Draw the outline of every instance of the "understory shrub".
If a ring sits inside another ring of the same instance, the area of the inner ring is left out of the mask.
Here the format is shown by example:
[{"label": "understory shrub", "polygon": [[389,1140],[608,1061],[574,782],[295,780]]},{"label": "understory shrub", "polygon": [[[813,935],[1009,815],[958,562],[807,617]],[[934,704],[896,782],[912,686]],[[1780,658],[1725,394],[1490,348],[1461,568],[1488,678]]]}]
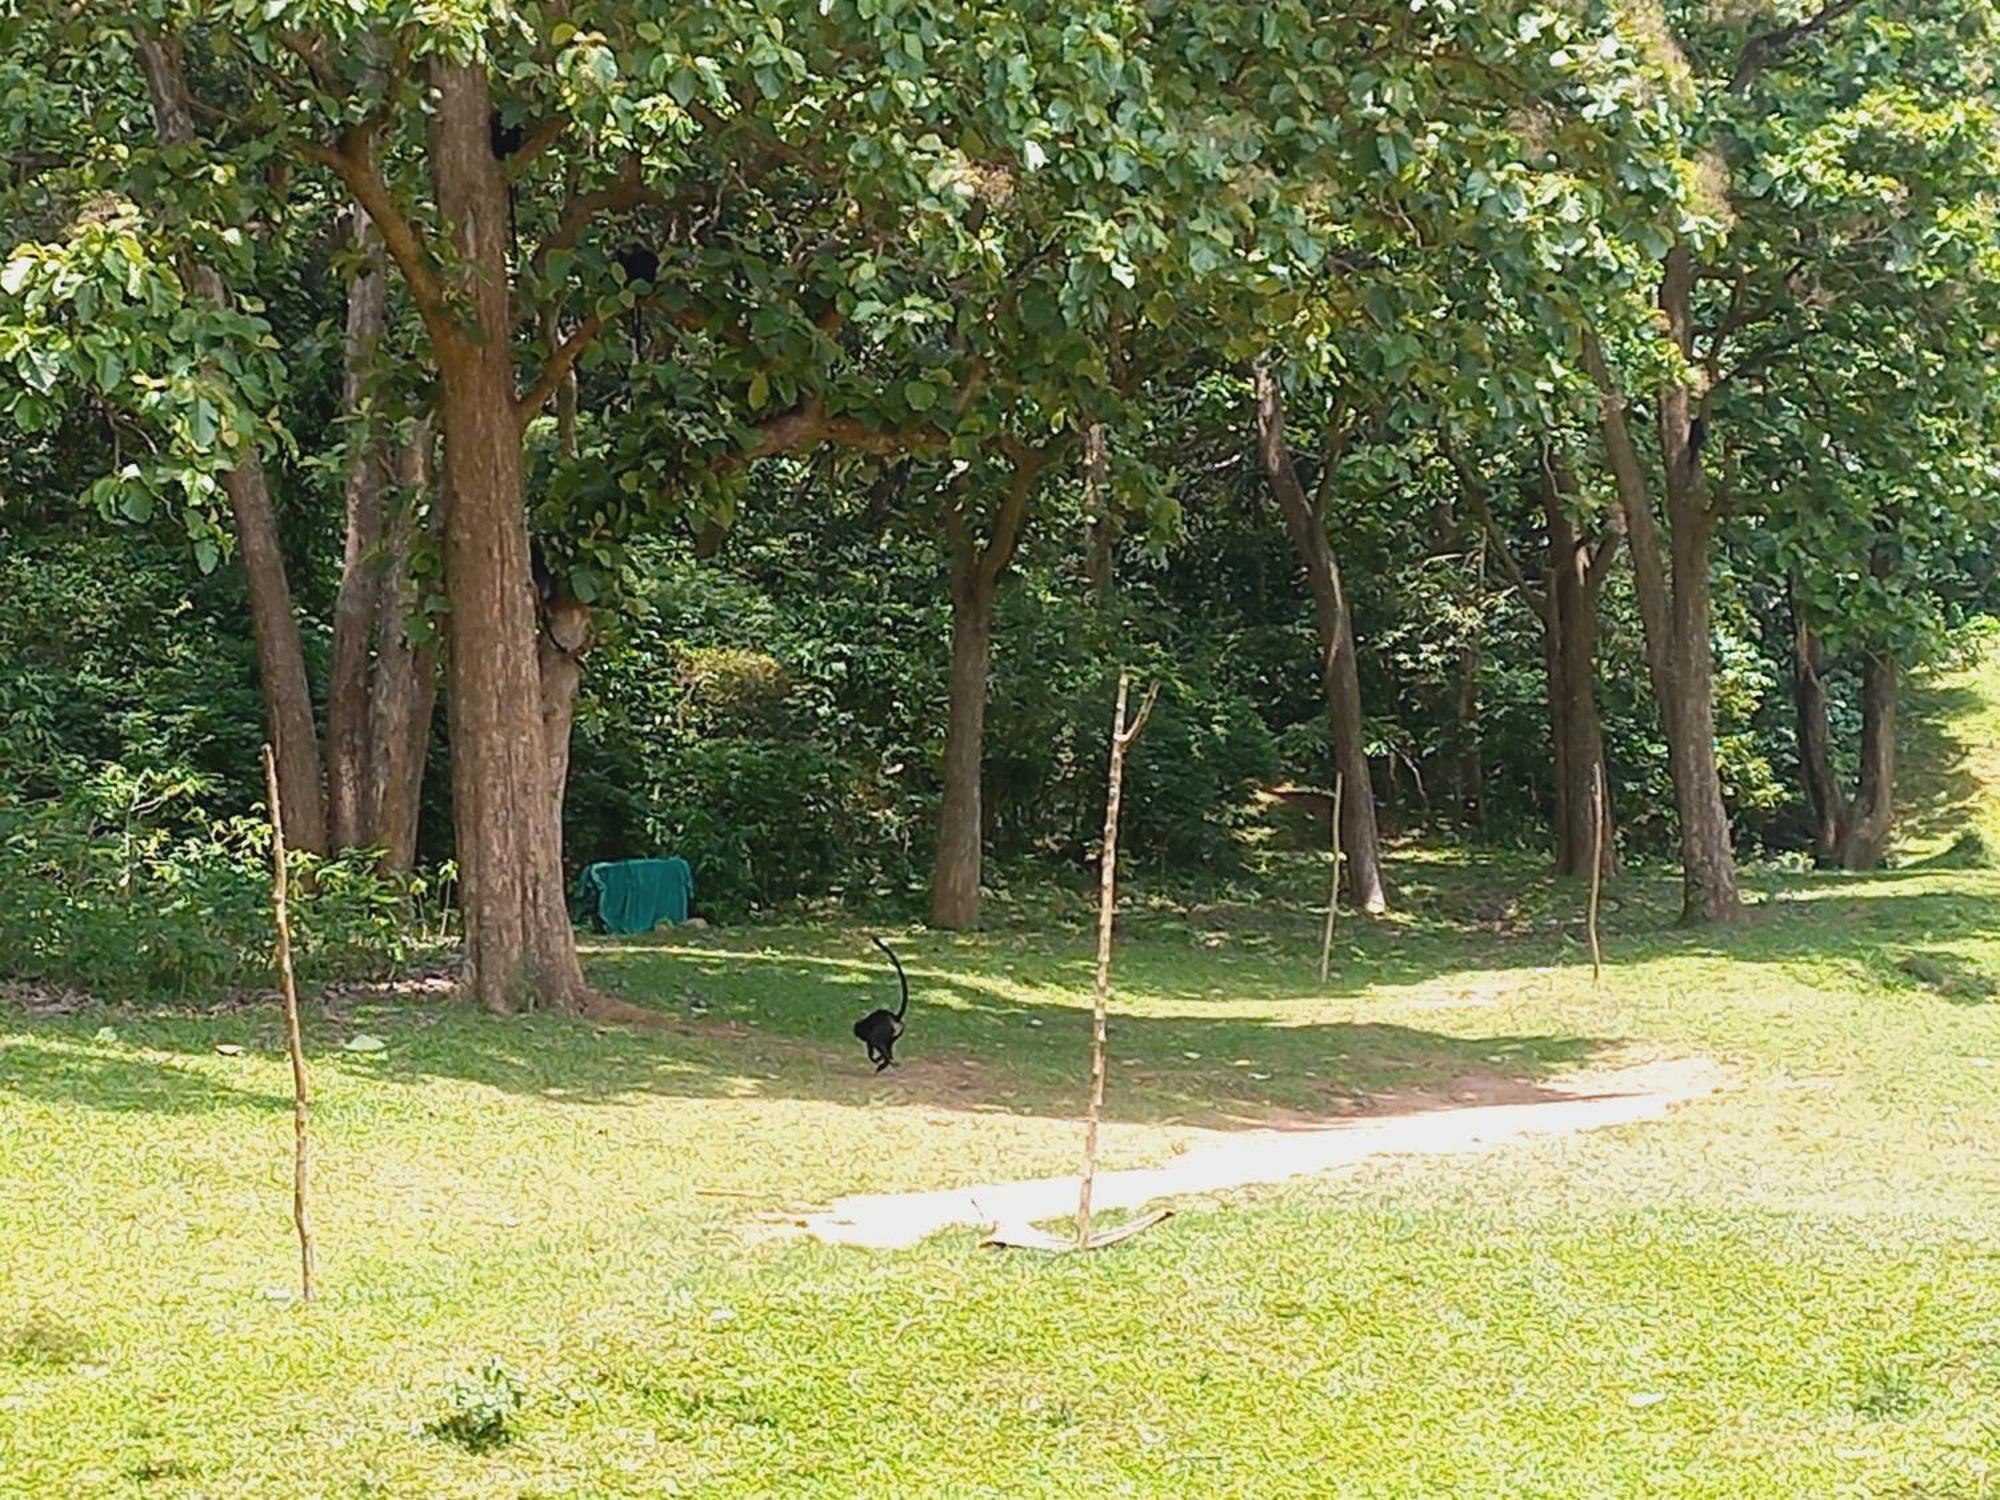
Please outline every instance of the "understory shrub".
[{"label": "understory shrub", "polygon": [[[187,787],[108,764],[63,796],[32,800],[0,793],[0,978],[72,986],[107,1000],[177,1000],[262,989],[273,983],[269,829],[259,819],[190,819]],[[390,976],[441,942],[443,922],[431,905],[429,881],[383,877],[365,852],[327,860],[296,852],[291,858],[291,924],[295,966],[302,985]]]}]

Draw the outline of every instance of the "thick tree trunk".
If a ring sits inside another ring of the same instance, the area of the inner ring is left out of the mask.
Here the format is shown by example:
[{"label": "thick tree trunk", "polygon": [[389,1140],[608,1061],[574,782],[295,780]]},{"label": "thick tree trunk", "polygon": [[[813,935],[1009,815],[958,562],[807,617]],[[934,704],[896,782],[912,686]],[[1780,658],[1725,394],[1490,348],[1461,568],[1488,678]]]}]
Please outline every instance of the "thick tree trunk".
[{"label": "thick tree trunk", "polygon": [[1815,864],[1825,867],[1835,862],[1848,810],[1832,765],[1827,693],[1821,675],[1820,647],[1816,636],[1795,613],[1793,694],[1801,775],[1813,823],[1812,852]]},{"label": "thick tree trunk", "polygon": [[1354,639],[1337,563],[1326,534],[1324,521],[1299,480],[1285,436],[1282,394],[1277,376],[1261,361],[1254,371],[1259,459],[1310,587],[1319,639],[1322,678],[1337,769],[1343,778],[1342,843],[1348,862],[1349,893],[1352,905],[1373,915],[1387,911],[1372,781],[1367,758]]},{"label": "thick tree trunk", "polygon": [[369,387],[386,320],[386,279],[383,273],[379,237],[365,214],[356,208],[354,240],[367,258],[367,268],[351,284],[348,295],[342,404],[348,450],[343,568],[334,610],[327,711],[326,767],[331,838],[336,847],[350,848],[376,842],[380,831],[374,826],[371,805],[371,650],[382,595],[385,467],[380,433],[369,416]]},{"label": "thick tree trunk", "polygon": [[[1666,738],[1678,816],[1683,874],[1683,922],[1729,921],[1741,913],[1731,835],[1715,754],[1710,623],[1709,535],[1712,523],[1691,442],[1691,392],[1672,385],[1661,396],[1659,421],[1671,533],[1671,562],[1663,556],[1639,454],[1625,420],[1623,399],[1593,339],[1586,352],[1600,390],[1600,421],[1631,543],[1635,584],[1644,623],[1648,666]],[[1661,298],[1677,337],[1685,334],[1691,272],[1684,249],[1674,250]]]},{"label": "thick tree trunk", "polygon": [[414,866],[422,785],[436,699],[438,651],[428,639],[421,645],[412,639],[410,623],[421,602],[410,573],[412,547],[418,530],[417,498],[429,493],[433,436],[428,416],[420,421],[409,445],[398,453],[394,467],[406,507],[392,525],[390,553],[380,600],[379,639],[369,723],[372,768],[368,811],[369,841],[385,849],[385,869],[405,873]]},{"label": "thick tree trunk", "polygon": [[456,294],[479,332],[440,339],[440,415],[444,442],[444,560],[448,599],[448,677],[455,818],[466,936],[465,984],[483,1005],[500,1012],[528,1003],[574,1012],[589,1004],[566,908],[560,844],[541,709],[536,610],[530,577],[508,303],[508,202],[505,178],[489,147],[490,93],[483,66],[436,59],[429,70],[434,93],[430,148],[440,210],[456,254]]},{"label": "thick tree trunk", "polygon": [[952,632],[948,714],[943,767],[944,789],[932,886],[931,924],[945,928],[967,928],[978,920],[983,846],[982,790],[983,730],[989,680],[994,587],[983,575],[974,552],[956,548],[951,579]]},{"label": "thick tree trunk", "polygon": [[[260,676],[291,846],[321,854],[328,848],[326,805],[319,740],[301,639],[265,475],[254,448],[248,448],[242,461],[223,476],[247,589]],[[137,42],[161,142],[182,146],[195,140],[191,107],[181,68],[178,40],[141,31]],[[228,290],[215,268],[190,259],[184,270],[197,294],[218,305],[228,305]]]},{"label": "thick tree trunk", "polygon": [[1870,652],[1863,664],[1863,718],[1860,773],[1857,790],[1840,835],[1837,858],[1843,870],[1865,870],[1877,867],[1885,853],[1893,825],[1893,796],[1895,771],[1898,670],[1894,660],[1883,652]]}]

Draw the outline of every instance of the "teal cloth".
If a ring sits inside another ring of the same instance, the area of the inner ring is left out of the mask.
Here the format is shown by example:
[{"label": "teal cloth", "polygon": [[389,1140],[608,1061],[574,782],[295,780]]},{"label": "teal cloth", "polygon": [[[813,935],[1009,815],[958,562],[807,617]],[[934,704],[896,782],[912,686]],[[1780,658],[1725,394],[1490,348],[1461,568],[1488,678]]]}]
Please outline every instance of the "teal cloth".
[{"label": "teal cloth", "polygon": [[676,857],[592,863],[580,873],[576,895],[584,902],[594,902],[596,919],[605,931],[623,934],[647,933],[662,921],[681,923],[687,921],[693,886],[692,872],[686,861]]}]

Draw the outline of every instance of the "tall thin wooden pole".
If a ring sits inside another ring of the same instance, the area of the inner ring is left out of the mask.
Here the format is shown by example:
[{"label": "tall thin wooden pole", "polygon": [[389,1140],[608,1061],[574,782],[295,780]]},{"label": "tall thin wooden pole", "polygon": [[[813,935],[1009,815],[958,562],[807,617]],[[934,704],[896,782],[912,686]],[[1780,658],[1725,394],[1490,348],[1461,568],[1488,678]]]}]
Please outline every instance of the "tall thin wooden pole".
[{"label": "tall thin wooden pole", "polygon": [[1135,719],[1126,723],[1130,673],[1121,672],[1110,744],[1107,804],[1100,867],[1100,906],[1093,1011],[1092,1067],[1075,1242],[1080,1250],[1089,1246],[1092,1196],[1107,1065],[1108,1023],[1112,941],[1115,917],[1117,843],[1126,752],[1143,727],[1157,697],[1158,683],[1151,685]]},{"label": "tall thin wooden pole", "polygon": [[262,748],[272,831],[273,865],[273,902],[276,930],[276,957],[281,984],[294,1091],[294,1137],[293,1218],[299,1242],[303,1301],[310,1302],[314,1295],[314,1248],[308,1218],[308,1087],[290,942],[285,834],[275,761],[270,744]]},{"label": "tall thin wooden pole", "polygon": [[1598,927],[1599,900],[1603,865],[1606,822],[1602,766],[1600,762],[1592,767],[1592,785],[1593,851],[1587,917],[1587,928],[1592,960],[1594,984],[1601,980],[1601,951]]},{"label": "tall thin wooden pole", "polygon": [[1330,821],[1331,833],[1332,871],[1320,962],[1319,980],[1324,987],[1329,979],[1331,945],[1336,931],[1338,898],[1341,870],[1341,806],[1343,790],[1343,776],[1336,772]]}]

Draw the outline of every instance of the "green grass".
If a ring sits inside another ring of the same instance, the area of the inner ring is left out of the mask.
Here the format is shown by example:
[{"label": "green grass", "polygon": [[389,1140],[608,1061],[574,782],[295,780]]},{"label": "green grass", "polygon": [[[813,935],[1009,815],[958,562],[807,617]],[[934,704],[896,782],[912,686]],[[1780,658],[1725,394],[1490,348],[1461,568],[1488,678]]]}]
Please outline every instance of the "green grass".
[{"label": "green grass", "polygon": [[[1674,932],[1670,884],[1635,874],[1613,891],[1606,982],[1595,989],[1577,940],[1577,896],[1521,862],[1409,849],[1396,862],[1402,914],[1343,928],[1334,983],[1315,985],[1317,867],[1275,865],[1267,897],[1185,910],[1138,900],[1119,947],[1107,1160],[1137,1164],[1219,1131],[1366,1106],[1367,1097],[1495,1073],[1524,1082],[1625,1058],[1702,1053],[1729,1069],[1728,1091],[1652,1122],[1458,1158],[1418,1158],[1190,1203],[1170,1222],[1102,1256],[1051,1259],[978,1250],[969,1231],[894,1255],[828,1248],[777,1233],[767,1211],[855,1192],[1071,1169],[1083,1083],[1092,943],[1075,921],[967,938],[903,935],[917,997],[904,1068],[875,1079],[846,1027],[889,988],[859,929],[780,926],[594,945],[591,968],[607,988],[690,1017],[689,1035],[643,1036],[407,1001],[313,1018],[315,1185],[322,1300],[292,1302],[288,1077],[269,1011],[0,1013],[0,1494],[46,1496],[1880,1496],[1964,1500],[2000,1492],[2000,908],[2000,875],[1920,861],[1875,877],[1750,875],[1753,917],[1727,935]],[[2000,729],[1992,672],[1951,683],[1962,736]],[[1944,752],[1919,766],[1921,799],[1983,798]],[[390,1042],[378,1055],[337,1050],[357,1030]]]}]

